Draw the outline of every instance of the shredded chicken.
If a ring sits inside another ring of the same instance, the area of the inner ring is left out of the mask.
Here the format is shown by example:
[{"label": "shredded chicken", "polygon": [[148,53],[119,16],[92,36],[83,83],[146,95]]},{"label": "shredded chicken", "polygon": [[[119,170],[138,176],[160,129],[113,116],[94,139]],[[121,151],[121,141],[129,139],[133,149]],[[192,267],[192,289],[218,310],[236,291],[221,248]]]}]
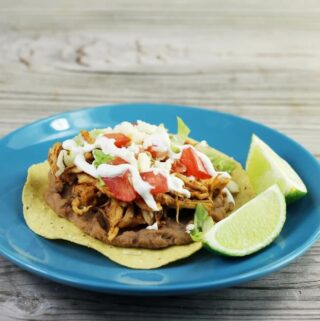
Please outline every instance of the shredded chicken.
[{"label": "shredded chicken", "polygon": [[97,181],[96,179],[89,175],[82,172],[82,173],[77,175],[78,183],[79,184],[90,184],[95,185]]},{"label": "shredded chicken", "polygon": [[208,192],[208,188],[205,183],[202,182],[204,181],[198,181],[194,179],[190,179],[190,178],[182,174],[178,173],[176,173],[176,176],[182,180],[185,184],[185,187],[189,188],[189,189],[198,191],[203,192]]},{"label": "shredded chicken", "polygon": [[177,207],[182,208],[195,209],[198,203],[201,203],[208,208],[212,207],[212,202],[209,200],[205,200],[200,202],[197,200],[185,199],[181,199],[175,198],[169,194],[160,194],[156,195],[156,200],[160,203],[164,205],[168,206],[172,208],[176,208]]},{"label": "shredded chicken", "polygon": [[202,193],[198,191],[194,191],[192,192],[191,193],[191,197],[194,198],[201,200],[204,200],[209,198],[209,193],[207,192]]},{"label": "shredded chicken", "polygon": [[[164,204],[169,207],[177,209],[184,209],[182,208],[189,209],[195,209],[197,205],[197,204],[201,203],[207,210],[209,215],[216,221],[220,221],[222,219],[227,216],[227,210],[224,211],[224,213],[221,213],[224,204],[223,201],[220,206],[220,199],[224,200],[224,196],[220,195],[216,198],[212,200],[193,200],[189,199],[179,200],[175,198],[168,194],[158,194],[156,197],[157,201]],[[216,209],[221,207],[222,209],[220,210],[216,213]],[[178,216],[180,214],[177,214],[177,218]]]},{"label": "shredded chicken", "polygon": [[142,210],[142,215],[145,221],[148,225],[152,225],[154,222],[154,212],[150,211]]},{"label": "shredded chicken", "polygon": [[176,194],[175,198],[175,202],[176,214],[176,222],[179,223],[179,222],[180,206],[178,201],[178,197]]},{"label": "shredded chicken", "polygon": [[95,187],[99,190],[104,194],[110,198],[111,200],[113,197],[113,196],[111,192],[110,192],[106,186],[107,185],[103,185],[98,181],[96,179]]},{"label": "shredded chicken", "polygon": [[129,206],[126,210],[124,215],[120,221],[119,220],[118,226],[121,228],[127,227],[130,226],[130,225],[133,220],[135,216],[135,214],[134,210],[132,206]]},{"label": "shredded chicken", "polygon": [[91,163],[94,159],[93,154],[90,152],[86,152],[84,155],[84,156],[86,160],[87,161]]},{"label": "shredded chicken", "polygon": [[231,180],[221,175],[218,175],[213,178],[207,179],[208,180],[204,180],[204,182],[207,186],[209,191],[210,198],[214,198],[216,196],[220,194],[223,189],[228,183]]},{"label": "shredded chicken", "polygon": [[66,168],[63,174],[61,175],[76,174],[83,173],[82,170],[75,166],[71,166],[71,167]]},{"label": "shredded chicken", "polygon": [[[147,205],[142,198],[139,198],[135,200],[135,204],[141,209],[145,211],[149,211],[151,210]],[[162,207],[160,203],[161,202],[157,202],[157,206],[159,211],[163,210],[162,209]]]},{"label": "shredded chicken", "polygon": [[94,205],[96,204],[97,191],[94,185],[84,184],[74,184],[72,188],[72,195],[75,197],[79,198],[81,206],[85,206]]},{"label": "shredded chicken", "polygon": [[105,211],[109,227],[108,238],[110,241],[117,235],[119,231],[119,227],[117,227],[117,225],[120,221],[123,216],[124,210],[120,205],[118,201],[112,198],[109,206],[105,208]]},{"label": "shredded chicken", "polygon": [[82,137],[87,143],[92,144],[93,144],[95,140],[93,140],[95,139],[91,137],[89,132],[84,130],[81,130],[80,132]]},{"label": "shredded chicken", "polygon": [[[56,178],[55,174],[59,169],[57,165],[57,160],[62,148],[61,143],[56,143],[50,150],[48,158],[52,174],[50,179],[54,181],[54,185],[57,191],[69,197],[69,203],[74,213],[80,216],[87,214],[95,216],[101,226],[106,232],[108,240],[111,241],[124,230],[151,225],[157,222],[158,226],[165,225],[167,214],[167,210],[174,209],[177,223],[184,217],[185,213],[182,209],[195,209],[198,203],[203,204],[209,214],[215,221],[219,221],[227,216],[234,206],[232,203],[228,203],[226,195],[222,192],[223,188],[227,185],[230,179],[222,175],[218,175],[214,178],[201,180],[191,179],[183,174],[177,173],[175,175],[184,182],[185,188],[190,191],[191,197],[187,198],[181,194],[173,192],[169,192],[156,195],[155,199],[159,210],[155,212],[150,209],[142,198],[138,198],[132,203],[121,202],[116,200],[113,195],[101,181],[83,172],[75,166],[66,166],[64,172]],[[81,131],[81,135],[86,142],[92,144],[93,140],[88,131]],[[93,154],[90,152],[85,154],[86,161],[93,161]]]},{"label": "shredded chicken", "polygon": [[92,205],[86,206],[81,205],[81,202],[79,198],[77,197],[72,200],[71,204],[73,212],[79,215],[82,215],[86,213],[91,209]]},{"label": "shredded chicken", "polygon": [[54,144],[52,148],[49,151],[48,157],[48,161],[50,166],[51,171],[55,176],[55,174],[59,169],[57,164],[57,160],[60,152],[62,149],[62,144],[58,142],[59,143]]}]

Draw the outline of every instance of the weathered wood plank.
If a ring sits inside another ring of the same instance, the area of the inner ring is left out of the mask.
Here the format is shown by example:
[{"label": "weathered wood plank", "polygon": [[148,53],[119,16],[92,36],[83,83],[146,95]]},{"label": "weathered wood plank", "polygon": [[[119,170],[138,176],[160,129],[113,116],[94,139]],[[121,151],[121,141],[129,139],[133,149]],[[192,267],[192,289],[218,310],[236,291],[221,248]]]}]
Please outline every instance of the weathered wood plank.
[{"label": "weathered wood plank", "polygon": [[[256,320],[260,318],[264,320],[318,320],[319,312],[319,292],[315,291],[319,286],[319,273],[314,267],[311,273],[309,258],[313,257],[315,248],[319,251],[319,244],[295,263],[281,272],[275,273],[257,281],[230,289],[222,290],[200,294],[177,297],[173,296],[165,298],[144,298],[124,297],[93,293],[85,291],[76,290],[35,277],[5,262],[1,266],[1,270],[6,272],[7,277],[0,292],[0,308],[7,320],[14,320],[18,318],[24,320],[87,320],[102,320],[107,317],[111,317],[117,320],[127,320],[131,318],[135,320],[141,320],[147,318],[151,320],[167,319],[172,320],[179,320],[182,314],[188,321],[196,319],[205,320],[213,319],[222,320]],[[303,283],[296,282],[303,275],[307,276]],[[314,266],[320,262],[313,262]],[[315,277],[318,281],[314,282]]]},{"label": "weathered wood plank", "polygon": [[[29,70],[23,67],[11,69],[10,67],[2,66],[2,76],[5,80],[0,89],[0,103],[3,107],[0,120],[0,131],[2,135],[23,124],[53,113],[80,107],[127,102],[167,102],[179,104],[195,105],[233,113],[264,123],[285,133],[297,140],[316,155],[320,155],[319,138],[320,100],[318,90],[313,89],[315,83],[319,83],[319,74],[315,74],[311,81],[311,85],[303,83],[303,75],[298,73],[294,78],[289,75],[283,76],[278,81],[279,85],[275,85],[276,71],[266,76],[257,74],[251,77],[243,73],[237,72],[237,79],[232,83],[228,83],[228,78],[232,76],[233,72],[225,74],[195,75],[142,75],[132,74],[124,75],[114,74],[110,75],[90,73],[57,72],[48,73]],[[14,122],[15,126],[9,123]]]},{"label": "weathered wood plank", "polygon": [[[320,135],[320,5],[317,0],[297,1],[287,0],[262,2],[229,0],[199,1],[161,0],[156,2],[123,0],[115,1],[93,0],[89,2],[57,0],[53,2],[38,0],[18,1],[0,0],[0,137],[20,126],[51,114],[80,107],[127,102],[165,102],[198,106],[233,113],[261,122],[281,131],[300,142],[320,159],[319,139]],[[42,279],[19,269],[0,257],[0,320],[120,320],[213,320],[320,320],[320,246],[319,242],[304,255],[284,270],[234,288],[194,295],[159,298],[122,297],[78,290]]]}]

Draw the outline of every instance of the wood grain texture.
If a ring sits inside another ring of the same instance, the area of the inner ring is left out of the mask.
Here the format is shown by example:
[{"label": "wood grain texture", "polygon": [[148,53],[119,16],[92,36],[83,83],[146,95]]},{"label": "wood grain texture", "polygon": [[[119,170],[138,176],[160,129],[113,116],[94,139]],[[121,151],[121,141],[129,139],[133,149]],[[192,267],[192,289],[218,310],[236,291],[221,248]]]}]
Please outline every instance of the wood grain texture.
[{"label": "wood grain texture", "polygon": [[[261,122],[285,133],[302,144],[320,159],[320,1],[274,1],[258,2],[247,0],[155,1],[102,1],[60,1],[49,2],[37,0],[16,2],[0,0],[0,137],[18,127],[51,114],[80,107],[127,102],[165,102],[198,106],[233,113]],[[0,320],[148,320],[286,320],[320,320],[320,247],[319,242],[302,257],[286,268],[256,281],[229,289],[195,295],[158,298],[124,297],[82,291],[48,281],[32,275],[16,267],[0,257]]]}]

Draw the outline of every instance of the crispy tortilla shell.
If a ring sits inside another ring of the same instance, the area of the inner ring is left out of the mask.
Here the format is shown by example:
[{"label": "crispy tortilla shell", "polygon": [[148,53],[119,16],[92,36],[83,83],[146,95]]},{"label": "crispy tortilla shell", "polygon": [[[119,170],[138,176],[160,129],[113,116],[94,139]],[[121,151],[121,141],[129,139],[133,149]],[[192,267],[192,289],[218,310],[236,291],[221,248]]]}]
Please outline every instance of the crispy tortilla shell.
[{"label": "crispy tortilla shell", "polygon": [[29,228],[35,233],[48,239],[61,239],[92,248],[104,255],[114,262],[127,267],[137,269],[153,269],[187,257],[201,249],[202,245],[200,242],[192,243],[188,245],[174,246],[163,249],[157,250],[122,248],[106,244],[84,233],[72,223],[65,219],[58,216],[47,204],[44,199],[43,195],[48,185],[48,176],[49,166],[47,162],[32,165],[29,169],[27,180],[22,194],[24,218]]},{"label": "crispy tortilla shell", "polygon": [[[58,216],[47,204],[44,199],[43,195],[48,186],[48,179],[49,165],[46,161],[29,167],[28,174],[26,183],[24,187],[22,196],[24,216],[26,223],[33,232],[48,239],[62,239],[94,249],[118,264],[131,268],[138,269],[154,269],[189,256],[201,249],[202,245],[200,242],[195,242],[188,245],[174,246],[163,249],[156,250],[142,249],[132,249],[122,248],[106,244],[84,233],[72,223],[65,219]],[[245,172],[240,164],[231,158],[220,152],[210,147],[197,146],[197,148],[209,156],[214,155],[228,160],[234,162],[234,167],[231,175],[234,181],[238,184],[240,192],[235,197],[236,209],[254,197],[255,195]]]}]

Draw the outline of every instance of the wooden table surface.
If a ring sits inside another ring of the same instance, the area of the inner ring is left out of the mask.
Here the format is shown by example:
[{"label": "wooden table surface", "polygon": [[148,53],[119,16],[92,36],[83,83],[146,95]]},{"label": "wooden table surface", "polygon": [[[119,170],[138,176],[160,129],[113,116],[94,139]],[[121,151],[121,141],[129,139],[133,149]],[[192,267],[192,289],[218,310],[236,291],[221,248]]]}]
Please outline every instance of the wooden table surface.
[{"label": "wooden table surface", "polygon": [[[81,1],[22,1],[0,0],[0,132],[1,136],[27,123],[55,113],[81,107],[126,102],[164,102],[200,106],[232,113],[258,121],[279,130],[301,143],[320,159],[320,2],[309,0],[302,1],[284,0],[280,1],[220,0],[180,1],[176,0],[140,1],[105,1],[101,0]],[[302,257],[284,269],[258,280],[227,289],[199,294],[158,298],[117,296],[84,291],[65,286],[34,276],[13,265],[5,259],[0,258],[0,320],[126,320],[275,320],[320,320],[320,243],[318,242]]]}]

